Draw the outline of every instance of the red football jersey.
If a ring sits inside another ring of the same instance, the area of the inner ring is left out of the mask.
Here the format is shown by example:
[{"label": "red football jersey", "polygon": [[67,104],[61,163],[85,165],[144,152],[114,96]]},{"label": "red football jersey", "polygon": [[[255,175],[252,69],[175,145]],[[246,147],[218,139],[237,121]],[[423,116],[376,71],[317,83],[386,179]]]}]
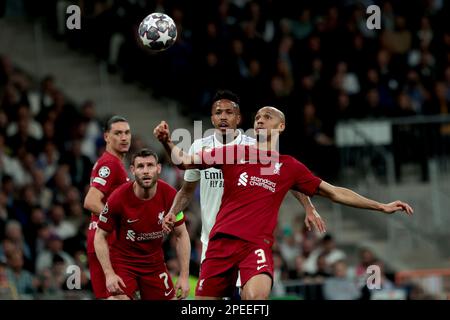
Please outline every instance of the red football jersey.
[{"label": "red football jersey", "polygon": [[[143,200],[137,197],[133,190],[133,182],[129,182],[121,186],[111,194],[99,219],[98,227],[109,232],[116,230],[116,237],[112,244],[110,252],[111,260],[113,264],[121,264],[134,269],[145,272],[164,261],[164,256],[162,245],[164,235],[162,229],[162,223],[165,215],[170,209],[176,194],[176,190],[164,181],[158,179],[157,190],[153,198],[148,200]],[[184,221],[184,217],[176,222],[175,226],[181,225]]]},{"label": "red football jersey", "polygon": [[[110,153],[105,151],[94,165],[91,173],[90,186],[96,188],[104,194],[103,202],[105,203],[110,195],[116,188],[129,180],[128,176],[123,163],[120,159]],[[94,244],[95,229],[98,222],[98,216],[94,214],[91,214],[91,223],[90,232],[88,232],[87,243],[87,253],[95,253]]]},{"label": "red football jersey", "polygon": [[210,240],[219,233],[231,235],[255,243],[264,242],[269,245],[273,245],[273,233],[277,223],[279,210],[282,201],[289,190],[293,189],[310,196],[315,194],[322,180],[313,175],[307,167],[293,157],[274,152],[259,150],[253,146],[235,145],[205,151],[200,154],[203,166],[213,166],[222,169],[224,180],[224,190],[221,206],[217,215],[215,224],[210,234]]}]

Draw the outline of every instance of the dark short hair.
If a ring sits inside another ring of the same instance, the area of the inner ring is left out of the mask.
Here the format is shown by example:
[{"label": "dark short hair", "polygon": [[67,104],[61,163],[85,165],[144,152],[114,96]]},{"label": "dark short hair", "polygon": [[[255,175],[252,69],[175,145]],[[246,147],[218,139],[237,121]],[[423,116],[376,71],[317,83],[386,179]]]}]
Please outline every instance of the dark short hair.
[{"label": "dark short hair", "polygon": [[218,90],[213,97],[211,105],[212,105],[217,101],[224,99],[229,100],[235,103],[237,108],[239,108],[240,100],[237,94],[229,90]]},{"label": "dark short hair", "polygon": [[108,132],[111,130],[112,124],[119,122],[124,122],[128,123],[128,120],[125,118],[124,117],[115,115],[116,116],[113,116],[106,121],[104,128],[104,132]]},{"label": "dark short hair", "polygon": [[153,156],[158,164],[159,162],[159,161],[157,153],[152,150],[145,148],[144,148],[139,151],[133,154],[131,161],[131,165],[134,165],[135,159],[138,157],[146,157]]}]

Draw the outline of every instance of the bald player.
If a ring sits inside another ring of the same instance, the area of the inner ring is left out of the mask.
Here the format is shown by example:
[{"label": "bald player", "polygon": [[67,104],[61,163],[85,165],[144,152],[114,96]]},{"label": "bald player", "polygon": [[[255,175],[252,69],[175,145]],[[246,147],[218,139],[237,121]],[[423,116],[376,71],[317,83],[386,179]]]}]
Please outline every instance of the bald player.
[{"label": "bald player", "polygon": [[[233,288],[239,269],[243,288],[242,295],[243,300],[268,299],[273,282],[273,263],[271,247],[274,241],[274,230],[277,224],[278,214],[281,203],[287,192],[292,189],[309,196],[317,194],[328,198],[334,202],[359,208],[375,210],[389,214],[401,210],[411,215],[413,210],[407,203],[396,201],[386,204],[368,199],[348,189],[334,186],[313,175],[307,167],[293,157],[279,154],[276,149],[279,136],[285,129],[285,117],[281,111],[273,107],[262,107],[255,116],[254,126],[257,142],[255,146],[245,146],[237,145],[204,151],[194,155],[185,154],[171,142],[168,124],[163,121],[154,130],[154,134],[171,155],[174,163],[183,169],[214,167],[222,169],[224,180],[224,190],[221,207],[217,215],[216,223],[211,231],[206,256],[203,261],[195,296],[200,299],[216,299],[229,295]],[[165,228],[169,230],[175,220],[175,215],[167,215]]]}]

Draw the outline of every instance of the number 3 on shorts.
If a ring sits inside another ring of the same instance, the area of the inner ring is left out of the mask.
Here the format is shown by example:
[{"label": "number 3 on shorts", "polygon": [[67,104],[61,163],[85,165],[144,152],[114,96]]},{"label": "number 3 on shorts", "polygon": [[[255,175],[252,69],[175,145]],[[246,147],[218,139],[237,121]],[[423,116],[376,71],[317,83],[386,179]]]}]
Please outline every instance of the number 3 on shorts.
[{"label": "number 3 on shorts", "polygon": [[255,262],[258,264],[261,264],[266,262],[266,260],[265,253],[263,249],[256,249],[254,253],[259,257],[261,258]]},{"label": "number 3 on shorts", "polygon": [[162,280],[163,278],[165,288],[168,289],[169,289],[168,280],[168,274],[166,272],[162,272],[164,273],[159,274],[159,276]]}]

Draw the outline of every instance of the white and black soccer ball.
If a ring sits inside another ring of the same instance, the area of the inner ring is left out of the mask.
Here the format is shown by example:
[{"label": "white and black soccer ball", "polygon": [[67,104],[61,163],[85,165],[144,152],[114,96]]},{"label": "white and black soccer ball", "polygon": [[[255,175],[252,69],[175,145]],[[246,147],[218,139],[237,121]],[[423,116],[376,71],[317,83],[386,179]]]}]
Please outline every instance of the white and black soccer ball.
[{"label": "white and black soccer ball", "polygon": [[177,29],[173,19],[169,16],[163,13],[151,13],[142,21],[138,29],[138,33],[143,45],[155,51],[161,51],[165,50],[169,48],[174,44],[177,37]]}]

